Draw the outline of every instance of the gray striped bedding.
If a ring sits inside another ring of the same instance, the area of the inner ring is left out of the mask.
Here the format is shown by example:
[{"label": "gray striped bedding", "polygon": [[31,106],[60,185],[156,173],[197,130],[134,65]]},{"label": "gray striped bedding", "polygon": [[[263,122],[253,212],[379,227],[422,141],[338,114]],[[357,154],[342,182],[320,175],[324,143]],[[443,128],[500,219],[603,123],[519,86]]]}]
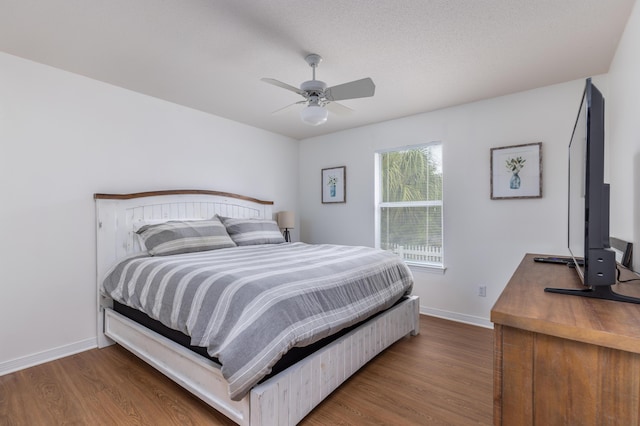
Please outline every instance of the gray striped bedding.
[{"label": "gray striped bedding", "polygon": [[252,219],[232,218],[216,216],[224,225],[229,235],[236,245],[240,246],[247,245],[270,244],[275,244],[284,243],[285,240],[276,222],[272,220],[260,219]]},{"label": "gray striped bedding", "polygon": [[208,220],[170,221],[158,224],[145,225],[137,231],[150,255],[169,255],[211,250],[223,248],[235,247],[236,245],[228,234],[224,225],[218,218],[214,217]]},{"label": "gray striped bedding", "polygon": [[292,347],[308,345],[337,332],[391,306],[412,288],[412,276],[405,264],[395,254],[366,247],[293,244],[282,244],[243,246],[216,250],[159,257],[153,257],[146,254],[126,258],[115,265],[103,281],[103,292],[117,301],[144,312],[167,326],[190,336],[192,345],[206,347],[210,355],[219,359],[222,365],[221,372],[228,382],[231,400],[239,400],[270,371],[272,366]]}]

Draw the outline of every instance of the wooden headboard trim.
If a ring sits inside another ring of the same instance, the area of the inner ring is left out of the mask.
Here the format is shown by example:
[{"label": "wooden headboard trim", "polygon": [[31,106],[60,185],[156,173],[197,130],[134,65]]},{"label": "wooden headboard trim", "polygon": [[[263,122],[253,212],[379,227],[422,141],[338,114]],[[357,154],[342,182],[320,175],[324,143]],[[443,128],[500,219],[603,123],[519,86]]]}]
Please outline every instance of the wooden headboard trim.
[{"label": "wooden headboard trim", "polygon": [[122,200],[156,196],[175,195],[211,195],[232,198],[244,200],[265,205],[273,205],[274,201],[266,201],[253,198],[232,193],[207,190],[164,190],[160,191],[153,191],[123,194],[112,194],[94,193],[94,199],[111,199]]}]

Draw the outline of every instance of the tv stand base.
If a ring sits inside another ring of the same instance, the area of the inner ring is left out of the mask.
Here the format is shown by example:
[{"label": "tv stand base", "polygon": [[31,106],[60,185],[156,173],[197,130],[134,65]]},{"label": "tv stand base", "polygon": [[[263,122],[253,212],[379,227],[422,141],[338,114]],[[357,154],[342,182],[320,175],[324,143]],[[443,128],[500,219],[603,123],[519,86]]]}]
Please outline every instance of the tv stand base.
[{"label": "tv stand base", "polygon": [[631,303],[640,304],[640,298],[638,298],[617,294],[612,290],[611,285],[605,285],[603,286],[594,286],[589,289],[573,289],[551,288],[545,288],[544,291],[546,292],[570,295],[593,298],[617,301]]}]

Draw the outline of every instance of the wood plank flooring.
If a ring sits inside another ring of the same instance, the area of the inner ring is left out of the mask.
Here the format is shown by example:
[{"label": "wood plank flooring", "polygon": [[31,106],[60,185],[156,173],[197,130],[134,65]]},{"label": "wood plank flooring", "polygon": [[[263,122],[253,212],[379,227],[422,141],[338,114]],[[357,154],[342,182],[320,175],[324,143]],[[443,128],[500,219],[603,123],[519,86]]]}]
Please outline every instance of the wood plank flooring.
[{"label": "wood plank flooring", "polygon": [[[491,330],[421,315],[421,335],[402,339],[378,356],[335,391],[302,421],[302,425],[492,425],[493,347],[493,334]],[[233,425],[233,423],[119,346],[115,345],[107,348],[92,350],[0,377],[0,425]]]}]

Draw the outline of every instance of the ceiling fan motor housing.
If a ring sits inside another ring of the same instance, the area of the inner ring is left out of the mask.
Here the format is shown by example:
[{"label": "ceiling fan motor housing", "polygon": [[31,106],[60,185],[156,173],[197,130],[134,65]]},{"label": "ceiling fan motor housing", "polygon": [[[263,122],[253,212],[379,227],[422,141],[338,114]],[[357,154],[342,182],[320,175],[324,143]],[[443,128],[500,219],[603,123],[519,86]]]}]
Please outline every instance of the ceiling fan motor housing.
[{"label": "ceiling fan motor housing", "polygon": [[302,83],[300,89],[305,92],[310,96],[314,95],[317,96],[322,97],[327,87],[326,83],[322,81],[316,80],[310,80]]}]

